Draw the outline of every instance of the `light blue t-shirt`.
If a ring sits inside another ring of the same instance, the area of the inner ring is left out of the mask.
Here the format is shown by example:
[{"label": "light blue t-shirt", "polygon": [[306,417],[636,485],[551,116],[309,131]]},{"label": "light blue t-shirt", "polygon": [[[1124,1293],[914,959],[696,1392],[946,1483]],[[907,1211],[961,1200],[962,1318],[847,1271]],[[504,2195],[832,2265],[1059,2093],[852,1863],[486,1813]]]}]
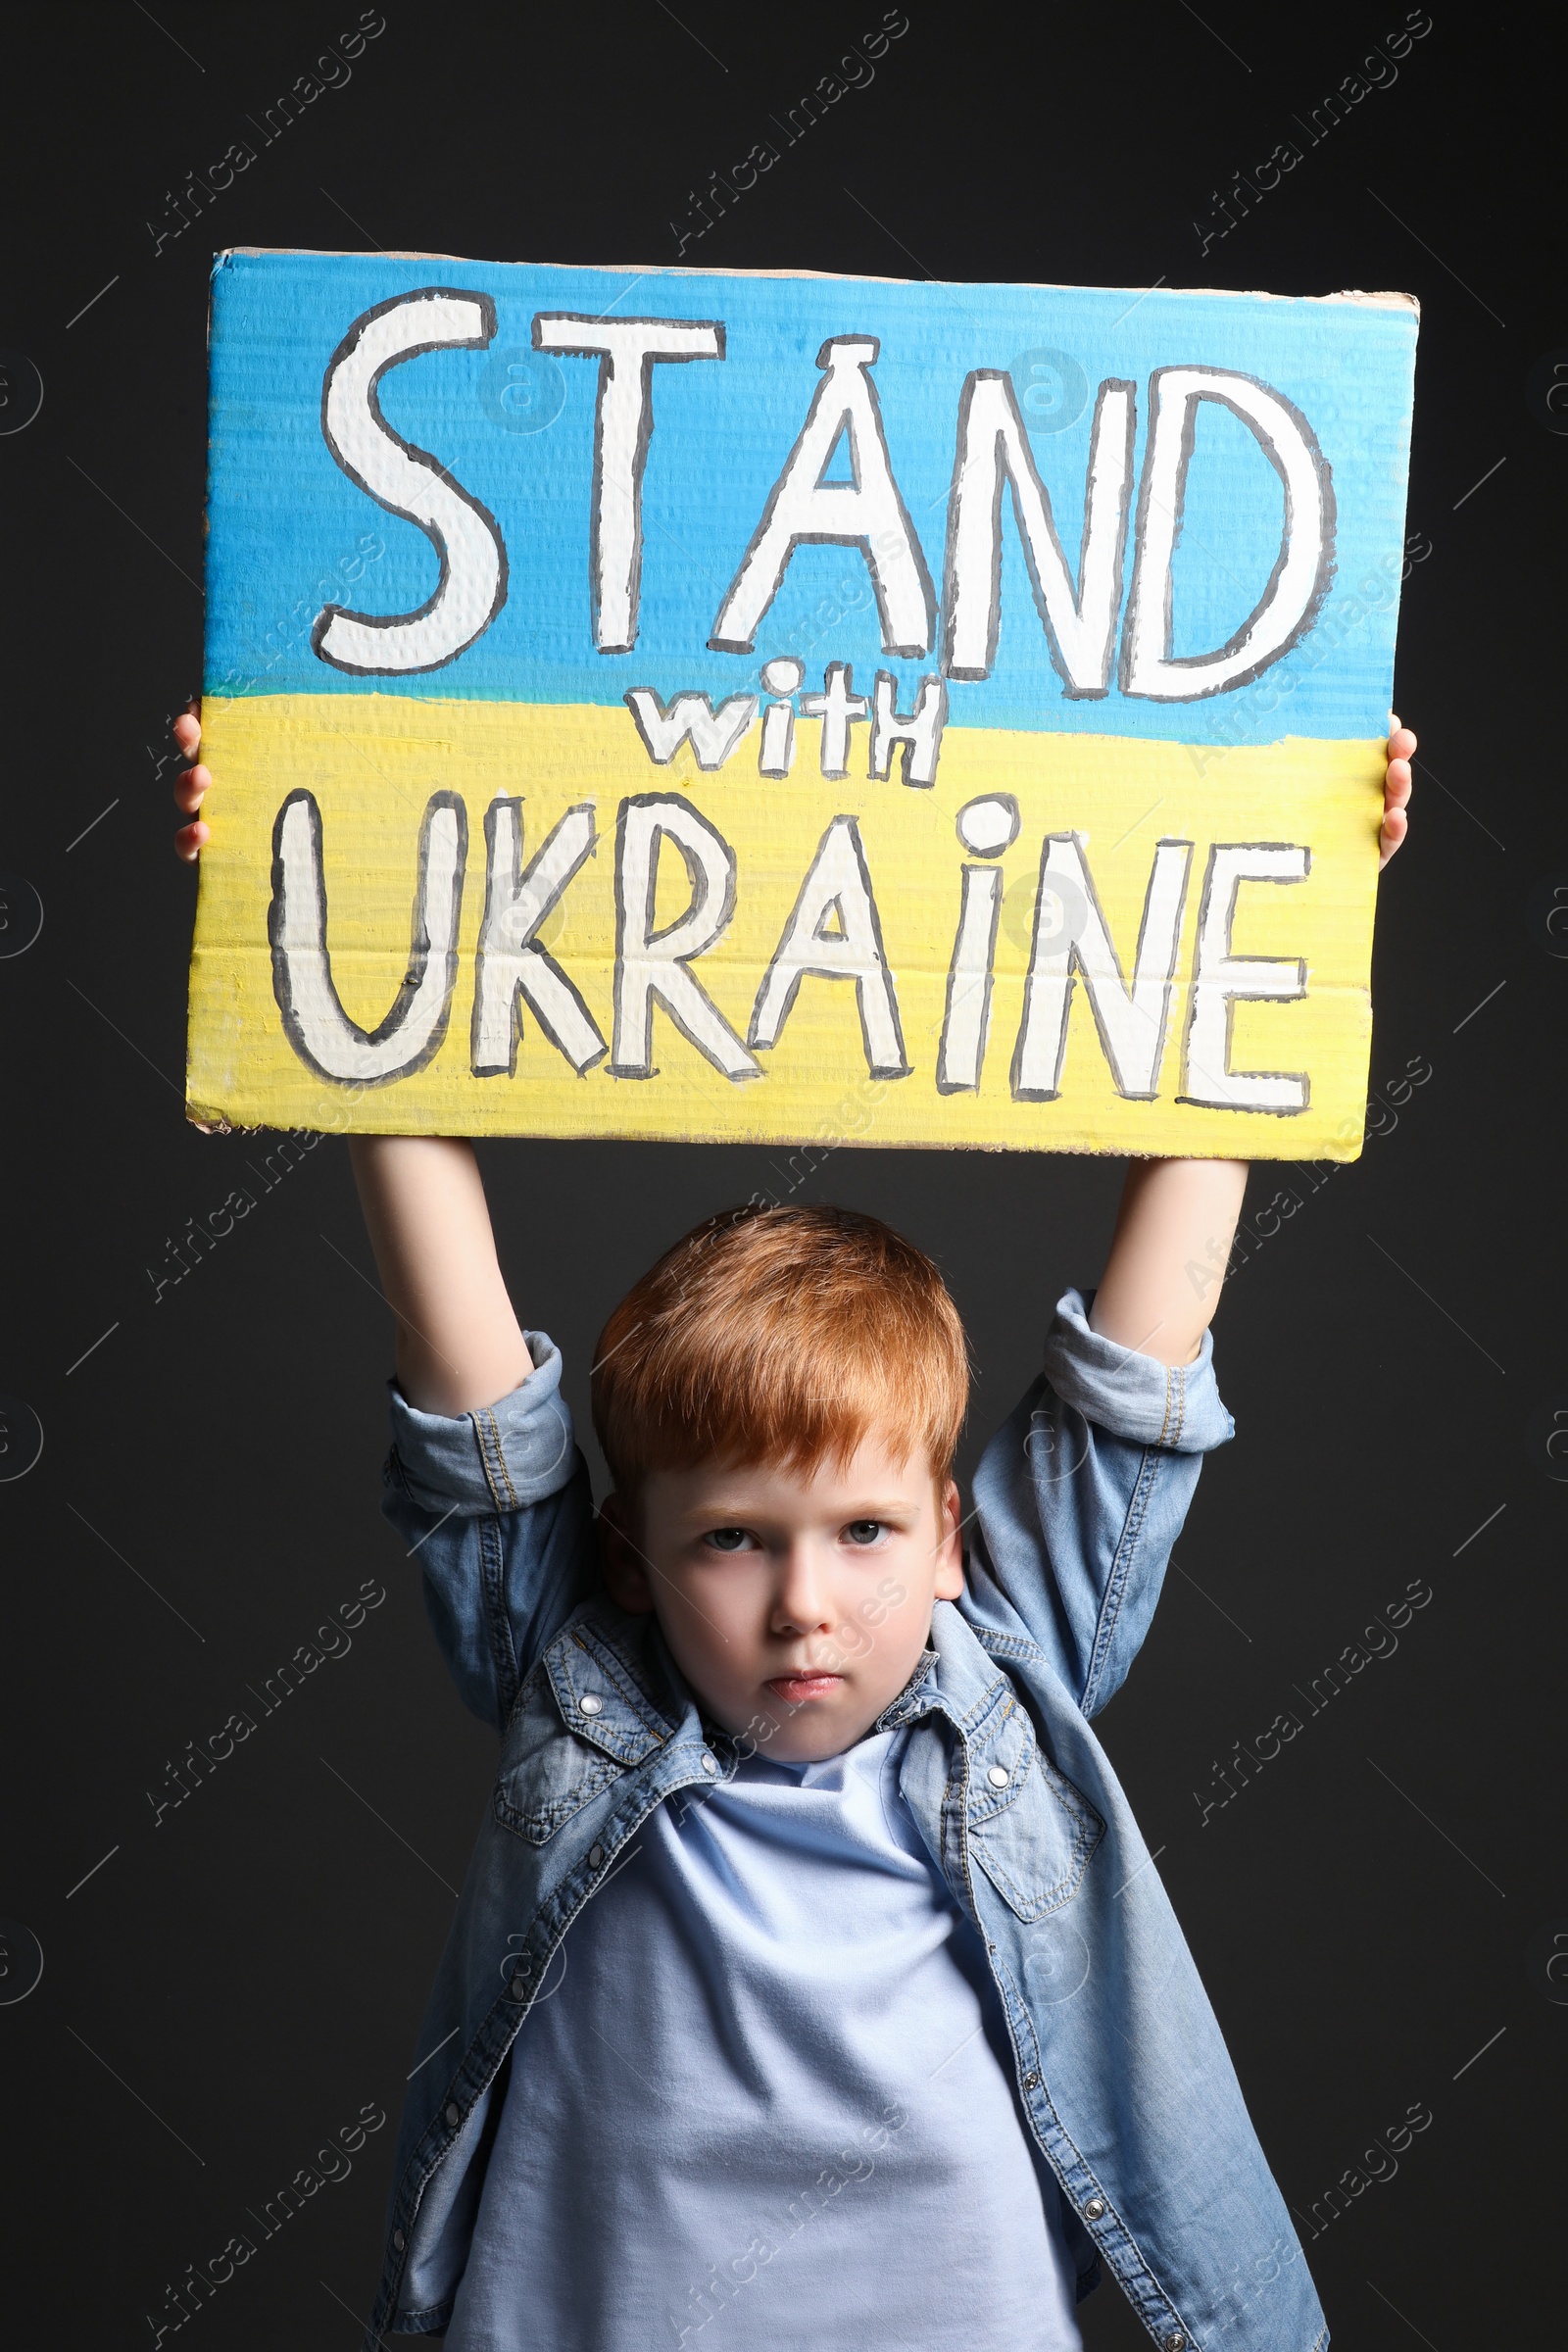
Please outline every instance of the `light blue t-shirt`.
[{"label": "light blue t-shirt", "polygon": [[745,1760],[729,1783],[662,1804],[574,1924],[514,2046],[469,2252],[446,2336],[448,2352],[1079,2352],[1072,2265],[1057,2224],[1059,2196],[1018,2115],[1001,2008],[978,1936],[956,1907],[897,1788],[906,1730],[876,1735],[820,1764]]}]

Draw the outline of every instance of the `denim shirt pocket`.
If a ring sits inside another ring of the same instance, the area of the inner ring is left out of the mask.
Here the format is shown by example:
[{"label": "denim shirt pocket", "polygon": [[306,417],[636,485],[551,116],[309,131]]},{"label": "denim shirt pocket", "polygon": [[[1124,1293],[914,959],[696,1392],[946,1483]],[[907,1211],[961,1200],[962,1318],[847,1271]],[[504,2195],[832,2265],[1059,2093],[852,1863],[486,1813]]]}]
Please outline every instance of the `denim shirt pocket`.
[{"label": "denim shirt pocket", "polygon": [[539,1846],[547,1842],[564,1823],[662,1744],[664,1735],[657,1728],[648,1704],[607,1645],[581,1622],[567,1628],[548,1648],[523,1685],[504,1736],[500,1768],[493,1795],[493,1812],[500,1825]]},{"label": "denim shirt pocket", "polygon": [[1006,1710],[995,1736],[971,1756],[966,1821],[969,1851],[1012,1910],[1024,1921],[1035,1922],[1073,1899],[1090,1858],[1104,1835],[1104,1824],[1075,1786],[1043,1754],[1029,1713],[1014,1700]]}]

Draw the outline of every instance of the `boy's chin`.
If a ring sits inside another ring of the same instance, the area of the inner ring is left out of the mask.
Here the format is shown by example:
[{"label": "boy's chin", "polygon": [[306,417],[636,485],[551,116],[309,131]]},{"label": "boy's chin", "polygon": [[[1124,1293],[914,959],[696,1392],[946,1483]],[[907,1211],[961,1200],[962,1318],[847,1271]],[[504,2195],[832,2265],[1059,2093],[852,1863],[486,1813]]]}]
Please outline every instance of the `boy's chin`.
[{"label": "boy's chin", "polygon": [[758,1740],[757,1752],[781,1762],[817,1762],[841,1754],[866,1737],[887,1700],[870,1699],[858,1691],[791,1705],[768,1690],[765,1716],[775,1727],[770,1737]]}]

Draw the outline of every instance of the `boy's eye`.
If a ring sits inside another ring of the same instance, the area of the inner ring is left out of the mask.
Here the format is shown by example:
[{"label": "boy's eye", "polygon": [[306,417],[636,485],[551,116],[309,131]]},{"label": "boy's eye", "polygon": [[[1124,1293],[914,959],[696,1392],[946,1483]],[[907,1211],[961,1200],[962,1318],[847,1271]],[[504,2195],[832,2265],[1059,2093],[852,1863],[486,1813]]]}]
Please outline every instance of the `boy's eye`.
[{"label": "boy's eye", "polygon": [[884,1533],[883,1522],[869,1519],[851,1522],[845,1531],[847,1539],[852,1544],[863,1546],[875,1544]]},{"label": "boy's eye", "polygon": [[709,1547],[725,1552],[737,1551],[746,1545],[749,1540],[747,1530],[732,1527],[713,1530],[706,1536],[705,1541]]}]

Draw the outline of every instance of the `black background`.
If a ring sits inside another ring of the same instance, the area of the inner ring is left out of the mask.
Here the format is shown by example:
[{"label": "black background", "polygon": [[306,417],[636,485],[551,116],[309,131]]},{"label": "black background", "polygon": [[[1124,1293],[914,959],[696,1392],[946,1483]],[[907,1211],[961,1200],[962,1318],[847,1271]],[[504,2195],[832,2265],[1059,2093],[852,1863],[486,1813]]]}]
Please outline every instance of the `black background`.
[{"label": "black background", "polygon": [[[426,1991],[494,1767],[494,1739],[461,1710],[424,1623],[416,1574],[376,1516],[390,1345],[340,1141],[323,1141],[189,1279],[153,1300],[167,1239],[217,1204],[273,1140],[189,1130],[179,1099],[193,875],[172,858],[168,723],[200,678],[206,279],[214,248],[240,243],[604,263],[671,261],[688,191],[756,139],[881,11],[387,6],[386,30],[200,220],[155,255],[147,223],[356,18],[318,8],[54,10],[8,42],[2,345],[42,373],[42,412],[1,444],[7,870],[42,900],[42,934],[0,961],[7,1261],[0,1387],[42,1423],[38,1462],[13,1409],[0,1488],[4,1626],[4,2323],[6,2344],[151,2344],[146,2315],[368,2101],[387,2125],[190,2323],[195,2342],[351,2351],[373,2292],[396,2119]],[[1410,289],[1423,303],[1408,525],[1430,545],[1404,590],[1396,706],[1420,731],[1412,841],[1384,879],[1375,960],[1374,1087],[1422,1056],[1432,1076],[1320,1191],[1290,1168],[1254,1171],[1248,1219],[1290,1183],[1303,1204],[1251,1252],[1219,1314],[1217,1367],[1240,1436],[1210,1462],[1143,1658],[1101,1725],[1200,1962],[1282,2191],[1300,2216],[1413,2103],[1434,2119],[1384,2180],[1305,2242],[1338,2343],[1381,2348],[1534,2341],[1562,2215],[1561,2065],[1568,2016],[1543,1956],[1567,1921],[1559,1772],[1564,1488],[1545,1435],[1568,1391],[1562,1333],[1561,1048],[1568,969],[1546,916],[1568,861],[1557,712],[1567,446],[1525,379],[1567,340],[1553,79],[1533,13],[1445,7],[1397,72],[1315,146],[1297,127],[1403,10],[1009,9],[910,4],[910,29],[685,260],[709,265],[1121,285]],[[1052,1298],[1100,1270],[1119,1182],[1110,1162],[843,1151],[803,1191],[878,1211],[937,1254],[969,1325],[979,1373],[965,1464],[1032,1374]],[[561,1340],[581,1423],[592,1336],[633,1275],[702,1213],[781,1180],[764,1151],[512,1143],[483,1152],[506,1268],[525,1318]],[[157,1828],[147,1791],[368,1577],[388,1595],[332,1660]],[[1399,1640],[1206,1826],[1196,1798],[1236,1740],[1250,1740],[1414,1578],[1433,1593]],[[1304,161],[1204,256],[1214,189],[1290,136]],[[1145,2341],[1110,2282],[1080,2313],[1092,2347]],[[12,886],[4,947],[25,936],[30,901]]]}]

